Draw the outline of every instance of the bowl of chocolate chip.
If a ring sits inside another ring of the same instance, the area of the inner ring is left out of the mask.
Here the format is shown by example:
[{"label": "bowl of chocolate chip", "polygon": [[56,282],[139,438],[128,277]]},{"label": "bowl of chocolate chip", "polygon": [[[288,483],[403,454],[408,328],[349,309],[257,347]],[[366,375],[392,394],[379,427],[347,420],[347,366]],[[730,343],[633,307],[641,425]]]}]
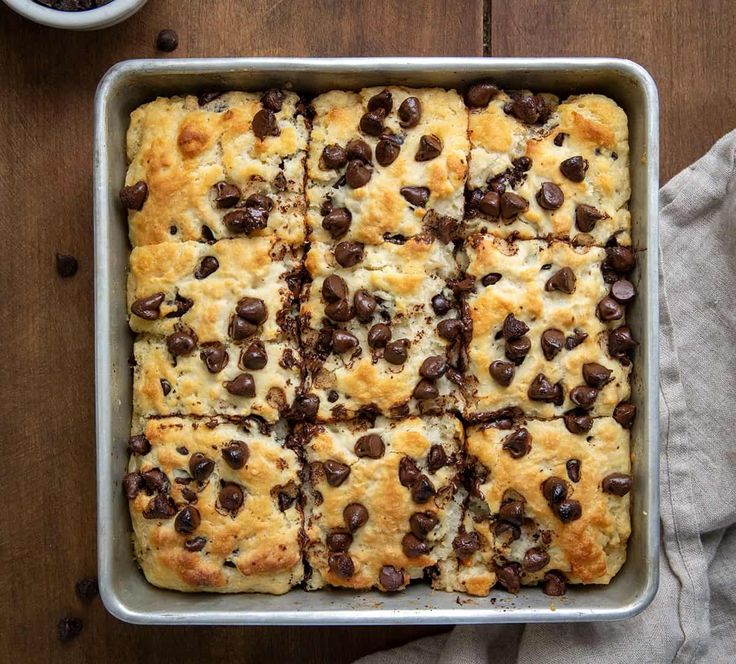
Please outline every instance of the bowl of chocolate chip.
[{"label": "bowl of chocolate chip", "polygon": [[72,30],[93,30],[105,28],[118,23],[128,18],[141,8],[148,0],[3,0],[7,5],[19,14],[32,21],[47,26]]}]

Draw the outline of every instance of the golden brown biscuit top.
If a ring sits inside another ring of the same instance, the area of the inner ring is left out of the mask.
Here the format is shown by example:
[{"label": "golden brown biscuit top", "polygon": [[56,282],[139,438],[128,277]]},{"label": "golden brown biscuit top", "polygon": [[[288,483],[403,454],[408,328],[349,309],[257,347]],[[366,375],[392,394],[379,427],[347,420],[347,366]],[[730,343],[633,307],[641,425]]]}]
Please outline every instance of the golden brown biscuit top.
[{"label": "golden brown biscuit top", "polygon": [[244,421],[241,426],[221,420],[184,420],[177,417],[146,421],[143,430],[136,428],[130,445],[144,454],[132,454],[124,486],[129,496],[140,562],[152,583],[184,590],[263,590],[267,592],[284,592],[302,577],[301,556],[297,538],[300,522],[297,501],[299,484],[297,456],[277,439],[278,434],[259,430],[256,421]]}]

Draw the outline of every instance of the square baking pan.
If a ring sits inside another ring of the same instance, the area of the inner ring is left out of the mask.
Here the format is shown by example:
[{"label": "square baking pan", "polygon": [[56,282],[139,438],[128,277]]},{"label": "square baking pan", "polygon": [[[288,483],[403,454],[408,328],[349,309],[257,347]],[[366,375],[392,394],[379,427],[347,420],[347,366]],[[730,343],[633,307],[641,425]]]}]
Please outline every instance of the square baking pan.
[{"label": "square baking pan", "polygon": [[[224,59],[137,60],[121,62],[110,69],[100,83],[95,102],[94,194],[96,343],[96,406],[99,585],[104,604],[113,615],[127,622],[153,624],[359,624],[555,622],[623,619],[641,612],[652,600],[657,590],[659,549],[657,211],[658,179],[658,99],[655,83],[645,70],[633,62],[618,59],[448,58],[356,58],[334,59],[288,58],[238,58]],[[309,593],[299,588],[281,596],[254,594],[188,594],[156,588],[148,583],[136,565],[131,544],[131,524],[121,482],[126,469],[131,410],[132,377],[129,364],[134,340],[127,323],[126,277],[129,249],[126,216],[117,199],[127,170],[125,138],[131,110],[159,96],[214,90],[261,90],[274,86],[310,93],[378,85],[437,86],[456,89],[488,77],[504,88],[554,92],[562,97],[581,92],[602,92],[617,101],[628,114],[630,131],[631,209],[638,264],[633,278],[640,292],[627,318],[641,344],[637,352],[632,382],[632,399],[639,411],[632,434],[633,487],[632,494],[632,531],[625,565],[609,586],[571,586],[565,598],[547,598],[539,588],[524,588],[516,597],[498,589],[485,599],[432,590],[428,585],[412,585],[399,594],[326,590]]]}]

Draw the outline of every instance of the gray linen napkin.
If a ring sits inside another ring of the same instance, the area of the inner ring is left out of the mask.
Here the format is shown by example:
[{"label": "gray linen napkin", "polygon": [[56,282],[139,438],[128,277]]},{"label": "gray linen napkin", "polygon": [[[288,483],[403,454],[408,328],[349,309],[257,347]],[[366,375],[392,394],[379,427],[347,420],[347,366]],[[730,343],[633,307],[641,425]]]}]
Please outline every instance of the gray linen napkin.
[{"label": "gray linen napkin", "polygon": [[375,654],[359,660],[360,664],[454,664],[560,662],[570,664],[595,662],[637,664],[641,662],[736,662],[736,351],[736,130],[717,141],[708,154],[672,179],[660,192],[661,440],[661,513],[662,545],[660,587],[653,604],[632,620],[610,623],[457,627],[448,634],[426,638],[396,649]]}]

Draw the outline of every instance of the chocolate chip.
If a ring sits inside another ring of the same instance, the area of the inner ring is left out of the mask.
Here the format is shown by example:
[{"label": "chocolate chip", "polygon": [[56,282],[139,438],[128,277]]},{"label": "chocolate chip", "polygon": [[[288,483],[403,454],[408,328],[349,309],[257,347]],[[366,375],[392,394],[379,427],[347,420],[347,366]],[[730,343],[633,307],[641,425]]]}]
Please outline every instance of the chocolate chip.
[{"label": "chocolate chip", "polygon": [[552,476],[545,480],[542,485],[542,492],[547,502],[554,505],[559,503],[567,497],[567,487],[564,481],[558,477]]},{"label": "chocolate chip", "polygon": [[447,455],[443,447],[438,444],[433,444],[428,452],[427,461],[427,465],[430,472],[435,473],[447,464]]},{"label": "chocolate chip", "polygon": [[162,390],[163,395],[166,396],[171,392],[172,388],[171,383],[167,380],[162,378],[161,380],[160,378],[160,383]]},{"label": "chocolate chip", "polygon": [[559,270],[551,277],[547,281],[545,285],[545,290],[549,292],[556,290],[567,294],[571,294],[575,291],[576,281],[575,275],[571,268],[567,267],[564,267]]},{"label": "chocolate chip", "polygon": [[199,264],[194,273],[194,279],[201,280],[206,278],[219,269],[219,261],[213,256],[205,256]]},{"label": "chocolate chip", "polygon": [[129,186],[124,186],[121,190],[119,195],[121,202],[126,209],[140,211],[148,197],[148,189],[147,184],[143,181],[139,181],[134,184]]},{"label": "chocolate chip", "polygon": [[236,315],[232,317],[229,328],[229,334],[233,340],[238,341],[248,338],[257,332],[257,325],[254,324],[239,316]]},{"label": "chocolate chip", "polygon": [[201,229],[201,236],[203,241],[210,243],[215,241],[214,235],[209,227],[204,224]]},{"label": "chocolate chip", "polygon": [[370,322],[377,307],[377,301],[373,296],[364,289],[360,289],[354,294],[353,302],[356,316],[360,322],[365,323]]},{"label": "chocolate chip", "polygon": [[585,178],[589,165],[588,161],[581,156],[577,155],[569,158],[561,162],[559,168],[560,172],[568,179],[577,183],[582,182]]},{"label": "chocolate chip", "polygon": [[216,99],[222,96],[223,93],[219,91],[206,91],[198,94],[198,102],[200,106],[204,106],[210,103]]},{"label": "chocolate chip", "polygon": [[322,297],[325,302],[331,303],[347,299],[348,288],[344,279],[338,275],[329,275],[323,282],[322,287]]},{"label": "chocolate chip", "polygon": [[341,168],[347,164],[347,153],[344,148],[336,144],[329,144],[324,147],[319,162],[319,167],[323,170],[336,170]]},{"label": "chocolate chip", "polygon": [[351,533],[354,532],[363,526],[369,520],[369,514],[365,506],[359,503],[351,503],[344,508],[343,513],[343,518],[346,525]]},{"label": "chocolate chip", "polygon": [[608,475],[602,480],[601,487],[603,491],[620,497],[624,496],[629,493],[632,487],[632,477],[627,474],[616,472]]},{"label": "chocolate chip", "polygon": [[566,338],[565,345],[566,350],[572,350],[582,343],[588,338],[588,334],[581,330],[577,328],[575,328],[572,335]]},{"label": "chocolate chip", "polygon": [[454,341],[461,336],[463,329],[462,322],[457,319],[447,319],[440,322],[437,326],[437,332],[439,336],[449,341]]},{"label": "chocolate chip", "polygon": [[633,425],[634,420],[636,416],[637,409],[635,405],[628,402],[620,402],[615,408],[613,412],[613,418],[625,429],[630,429]]},{"label": "chocolate chip", "polygon": [[235,470],[239,470],[243,468],[249,459],[249,449],[246,442],[237,440],[231,440],[221,451],[223,458],[229,467]]},{"label": "chocolate chip", "polygon": [[177,514],[174,523],[174,527],[177,532],[184,535],[188,535],[194,532],[199,526],[201,522],[200,512],[194,506],[187,506]]},{"label": "chocolate chip", "polygon": [[154,468],[140,474],[145,484],[146,490],[149,495],[155,492],[164,493],[168,493],[170,490],[170,484],[166,474],[158,468]]},{"label": "chocolate chip", "polygon": [[560,132],[555,135],[553,142],[556,146],[560,147],[563,145],[565,138],[567,134],[563,132]]},{"label": "chocolate chip", "polygon": [[498,91],[497,86],[489,82],[486,81],[474,84],[469,87],[464,95],[466,104],[471,108],[483,108],[487,107],[491,100],[497,95]]},{"label": "chocolate chip", "polygon": [[332,339],[333,349],[335,353],[340,354],[351,351],[358,347],[359,343],[358,339],[351,333],[341,330],[334,330],[333,332]]},{"label": "chocolate chip", "polygon": [[282,109],[283,101],[283,95],[280,90],[272,88],[266,91],[261,97],[260,102],[264,108],[266,108],[274,112],[278,112]]},{"label": "chocolate chip", "polygon": [[595,387],[585,386],[578,386],[572,389],[569,395],[572,402],[577,406],[586,410],[592,408],[593,405],[598,395],[598,391]]},{"label": "chocolate chip", "polygon": [[398,591],[404,584],[404,574],[391,565],[386,565],[381,568],[379,575],[379,582],[382,588],[387,591]]},{"label": "chocolate chip", "polygon": [[603,263],[619,274],[627,274],[635,267],[635,256],[630,247],[618,246],[606,247],[606,259]]},{"label": "chocolate chip", "polygon": [[393,105],[392,95],[390,91],[385,89],[375,95],[374,95],[368,100],[367,107],[369,111],[374,111],[380,109],[387,115],[391,112]]},{"label": "chocolate chip", "polygon": [[383,131],[383,124],[387,113],[382,108],[376,108],[375,110],[366,112],[361,118],[359,122],[359,127],[362,132],[370,136],[380,136]]},{"label": "chocolate chip", "polygon": [[135,315],[145,320],[155,320],[159,318],[160,314],[160,307],[164,300],[165,296],[164,292],[158,292],[151,295],[135,300],[131,306],[131,312]]},{"label": "chocolate chip", "polygon": [[376,434],[367,434],[359,438],[355,444],[354,449],[356,455],[361,458],[366,458],[377,459],[383,457],[385,450],[385,445],[380,435]]},{"label": "chocolate chip", "polygon": [[186,551],[191,552],[199,552],[205,547],[207,543],[207,539],[202,536],[198,536],[193,538],[189,539],[184,542],[184,547]]},{"label": "chocolate chip", "polygon": [[625,279],[619,279],[612,284],[610,292],[613,298],[620,303],[625,305],[629,303],[634,299],[636,292],[634,285],[629,281]]},{"label": "chocolate chip", "polygon": [[402,128],[411,128],[416,126],[419,122],[422,112],[421,101],[416,97],[407,97],[401,104],[398,109],[399,123]]},{"label": "chocolate chip", "polygon": [[347,322],[353,317],[354,311],[347,300],[341,300],[328,303],[325,308],[325,313],[327,317],[336,322]]},{"label": "chocolate chip", "polygon": [[249,322],[257,325],[261,324],[267,320],[267,309],[264,301],[258,298],[246,297],[242,297],[239,301],[236,307],[236,314]]},{"label": "chocolate chip", "polygon": [[178,46],[178,36],[175,30],[169,29],[164,29],[158,33],[155,44],[157,50],[164,52],[173,52]]},{"label": "chocolate chip", "polygon": [[144,434],[141,434],[130,437],[128,444],[128,447],[131,453],[139,455],[144,455],[149,453],[151,449],[151,445],[150,443]]},{"label": "chocolate chip", "polygon": [[566,499],[554,506],[553,510],[559,519],[564,523],[568,523],[581,518],[582,514],[581,504],[576,500],[570,499]]},{"label": "chocolate chip", "polygon": [[613,357],[621,359],[627,357],[628,352],[634,349],[638,344],[633,337],[630,328],[625,325],[609,331],[608,338],[608,348],[609,352]]},{"label": "chocolate chip", "polygon": [[361,139],[354,139],[349,141],[346,148],[347,152],[347,156],[349,160],[356,160],[361,161],[367,164],[370,164],[372,160],[372,152],[370,147],[366,142]]},{"label": "chocolate chip", "polygon": [[434,496],[436,492],[432,483],[426,475],[420,474],[413,483],[411,487],[411,496],[413,501],[420,504],[426,503],[428,501]]},{"label": "chocolate chip", "polygon": [[525,552],[522,565],[524,570],[527,572],[535,572],[541,570],[550,563],[550,555],[543,549],[539,547],[532,547]]},{"label": "chocolate chip", "polygon": [[225,349],[225,346],[220,342],[208,342],[201,347],[200,357],[205,364],[209,372],[215,374],[223,370],[227,365],[229,360],[229,356]]},{"label": "chocolate chip", "polygon": [[133,500],[144,487],[144,481],[141,475],[136,472],[125,474],[122,483],[123,490],[125,495],[129,500]]},{"label": "chocolate chip", "polygon": [[264,107],[254,115],[252,122],[252,129],[257,138],[262,140],[269,136],[280,136],[280,131],[276,117],[273,111]]},{"label": "chocolate chip", "polygon": [[598,304],[596,310],[596,314],[599,319],[604,322],[607,322],[621,319],[624,315],[624,307],[611,297],[606,295]]},{"label": "chocolate chip", "polygon": [[481,282],[483,286],[487,287],[496,283],[501,280],[502,276],[500,273],[494,273],[489,273],[485,275],[481,278]]},{"label": "chocolate chip", "polygon": [[581,461],[578,459],[569,459],[566,463],[566,468],[568,476],[571,481],[575,483],[579,482],[580,478],[580,473]]},{"label": "chocolate chip", "polygon": [[223,218],[223,223],[230,232],[235,233],[243,233],[248,236],[255,231],[261,230],[267,227],[268,223],[268,211],[261,208],[250,206],[252,207],[239,208],[227,213]]},{"label": "chocolate chip", "polygon": [[602,213],[592,206],[581,204],[576,206],[575,215],[575,222],[577,227],[581,232],[588,233],[592,231],[599,220],[603,219],[606,215]]},{"label": "chocolate chip", "polygon": [[400,194],[412,205],[416,207],[424,207],[429,199],[430,191],[427,187],[409,186],[400,188]]},{"label": "chocolate chip", "polygon": [[83,623],[81,619],[74,617],[63,617],[57,624],[57,632],[59,640],[63,643],[66,643],[74,639],[80,635],[83,628]]},{"label": "chocolate chip", "polygon": [[592,418],[584,411],[575,409],[564,414],[563,417],[564,424],[569,431],[574,434],[583,434],[588,432],[592,427]]},{"label": "chocolate chip", "polygon": [[351,188],[356,189],[363,187],[370,181],[372,174],[372,170],[361,161],[357,160],[352,160],[348,162],[345,177],[346,175],[346,182]]},{"label": "chocolate chip", "polygon": [[434,313],[438,316],[444,315],[448,313],[452,307],[450,301],[441,293],[440,293],[432,297],[431,304]]},{"label": "chocolate chip", "polygon": [[219,506],[224,510],[231,513],[232,516],[235,516],[242,506],[245,498],[243,490],[240,486],[234,483],[225,483],[220,490],[218,494],[218,498]]},{"label": "chocolate chip", "polygon": [[419,370],[419,374],[423,377],[428,379],[435,380],[444,375],[447,369],[447,364],[445,358],[442,356],[438,355],[436,356],[430,356],[424,360]]},{"label": "chocolate chip", "polygon": [[361,243],[344,241],[337,244],[334,250],[335,260],[343,267],[353,267],[364,259],[364,245]]},{"label": "chocolate chip", "polygon": [[563,333],[559,330],[553,328],[545,330],[541,336],[541,345],[544,356],[548,360],[552,360],[562,349],[565,342],[565,338]]},{"label": "chocolate chip", "polygon": [[427,511],[423,512],[416,512],[411,515],[409,522],[412,533],[419,539],[423,539],[436,527],[439,522],[439,519],[435,513],[431,511]]},{"label": "chocolate chip", "polygon": [[355,570],[354,563],[351,557],[344,552],[331,554],[328,558],[328,567],[332,573],[339,577],[347,579],[351,578],[354,574]]},{"label": "chocolate chip", "polygon": [[466,560],[481,549],[481,539],[479,533],[473,531],[471,532],[462,532],[455,537],[452,542],[452,546],[458,559],[462,561]]},{"label": "chocolate chip", "polygon": [[344,208],[334,208],[323,217],[322,226],[334,239],[338,239],[346,234],[351,224],[352,216],[349,210]]},{"label": "chocolate chip", "polygon": [[520,500],[514,500],[504,503],[500,506],[498,515],[500,519],[513,525],[520,527],[523,521],[524,515],[524,502]]},{"label": "chocolate chip", "polygon": [[439,156],[442,151],[443,147],[442,141],[435,135],[423,135],[420,139],[419,146],[415,155],[415,160],[419,162],[429,161]]},{"label": "chocolate chip", "polygon": [[504,107],[504,111],[526,124],[542,124],[548,120],[552,110],[548,105],[544,98],[538,95],[525,95],[523,96],[518,96]]},{"label": "chocolate chip", "polygon": [[517,563],[509,563],[496,569],[496,575],[498,583],[509,592],[513,594],[517,594],[521,588],[520,565]]},{"label": "chocolate chip", "polygon": [[494,360],[489,367],[489,372],[492,378],[500,385],[506,387],[510,384],[513,379],[515,371],[515,366],[510,362],[502,360]]},{"label": "chocolate chip", "polygon": [[387,343],[384,352],[384,359],[390,363],[396,365],[400,365],[406,362],[408,355],[408,348],[411,342],[406,338],[402,338]]},{"label": "chocolate chip", "polygon": [[190,473],[194,479],[200,482],[203,482],[210,476],[214,469],[215,465],[214,461],[202,453],[197,452],[190,457],[189,464]]},{"label": "chocolate chip", "polygon": [[167,348],[173,357],[189,355],[196,348],[197,340],[196,335],[190,331],[178,331],[166,336],[166,342]]},{"label": "chocolate chip", "polygon": [[527,429],[521,427],[504,438],[502,442],[502,449],[508,452],[512,458],[517,459],[522,457],[530,452],[532,439]]},{"label": "chocolate chip", "polygon": [[529,331],[529,327],[522,321],[518,319],[512,314],[508,314],[504,320],[502,331],[502,335],[505,340],[510,341],[518,338],[524,335]]},{"label": "chocolate chip", "polygon": [[544,594],[556,597],[565,595],[566,591],[566,579],[563,573],[556,570],[552,570],[545,573],[542,588]]},{"label": "chocolate chip", "polygon": [[564,202],[564,195],[559,186],[551,182],[543,182],[536,195],[536,200],[541,207],[547,210],[555,210],[560,208]]},{"label": "chocolate chip", "polygon": [[505,347],[505,356],[510,360],[518,364],[520,364],[529,352],[531,347],[531,342],[529,338],[525,336],[506,342]]},{"label": "chocolate chip", "polygon": [[396,160],[400,152],[400,147],[394,141],[386,139],[382,139],[376,144],[375,154],[377,163],[383,167],[387,167]]},{"label": "chocolate chip", "polygon": [[[314,394],[299,394],[296,397],[291,408],[287,414],[287,418],[296,421],[306,421],[313,420],[318,413],[320,400],[318,396]],[[282,399],[285,401],[285,397]]]},{"label": "chocolate chip", "polygon": [[333,487],[338,487],[347,479],[351,471],[350,467],[347,465],[331,459],[324,462],[323,466],[327,483]]},{"label": "chocolate chip", "polygon": [[328,534],[326,537],[326,544],[329,551],[334,552],[346,552],[352,543],[353,539],[352,535],[350,533],[342,532],[334,532]]},{"label": "chocolate chip", "polygon": [[93,577],[88,577],[83,579],[82,579],[75,584],[75,593],[78,598],[83,604],[88,605],[99,595],[99,587],[97,578]]},{"label": "chocolate chip", "polygon": [[538,373],[528,388],[528,396],[531,400],[554,403],[556,405],[562,405],[564,397],[560,383],[552,384],[544,374]]},{"label": "chocolate chip", "polygon": [[172,518],[176,513],[176,506],[174,500],[169,495],[158,493],[150,500],[143,512],[143,517],[147,519],[165,519]]},{"label": "chocolate chip", "polygon": [[401,544],[403,553],[409,558],[416,558],[424,555],[428,555],[430,550],[427,544],[420,539],[413,533],[408,533],[403,536]]},{"label": "chocolate chip", "polygon": [[371,327],[368,333],[368,343],[370,347],[375,349],[384,348],[391,339],[391,331],[389,326],[379,322]]},{"label": "chocolate chip", "polygon": [[270,212],[273,207],[273,200],[267,195],[258,193],[254,193],[247,198],[245,202],[245,208],[264,210],[266,213]]},{"label": "chocolate chip", "polygon": [[254,398],[256,395],[255,381],[252,375],[248,373],[241,373],[232,380],[224,383],[225,388],[230,394],[250,398]]},{"label": "chocolate chip", "polygon": [[258,340],[254,340],[241,354],[240,361],[243,367],[250,370],[258,370],[262,369],[267,365],[268,357],[266,349],[262,341]]},{"label": "chocolate chip", "polygon": [[416,481],[420,475],[420,471],[414,459],[405,455],[400,461],[399,466],[399,479],[401,484],[405,487],[410,488]]},{"label": "chocolate chip", "polygon": [[78,270],[78,261],[74,256],[56,253],[56,269],[58,274],[63,278],[69,278],[74,276]]},{"label": "chocolate chip", "polygon": [[434,382],[426,378],[422,378],[417,384],[414,389],[412,395],[416,400],[421,401],[436,399],[439,395],[439,391]]}]

